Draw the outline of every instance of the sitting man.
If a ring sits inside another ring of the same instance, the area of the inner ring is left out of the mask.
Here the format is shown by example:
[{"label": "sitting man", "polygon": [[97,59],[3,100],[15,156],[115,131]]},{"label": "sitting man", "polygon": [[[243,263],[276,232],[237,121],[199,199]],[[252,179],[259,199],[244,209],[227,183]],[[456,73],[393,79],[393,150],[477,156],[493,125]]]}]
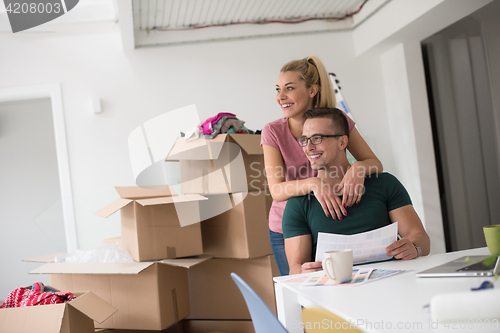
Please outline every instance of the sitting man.
[{"label": "sitting man", "polygon": [[[409,260],[421,255],[428,255],[430,250],[430,240],[421,222],[412,205],[409,195],[401,183],[390,173],[381,173],[365,177],[364,188],[365,192],[360,202],[349,208],[345,217],[341,221],[327,217],[323,209],[312,193],[304,196],[289,199],[285,209],[282,222],[285,241],[285,249],[290,269],[290,274],[295,274],[321,270],[321,262],[312,262],[315,256],[318,234],[320,232],[350,235],[365,232],[386,226],[393,222],[398,222],[398,233],[402,238],[386,248],[387,255],[398,259]],[[321,108],[307,111],[304,115],[305,120],[302,135],[298,140],[311,164],[312,168],[318,170],[318,177],[333,190],[340,182],[350,166],[346,156],[346,148],[348,141],[348,123],[343,111],[336,109]]]}]

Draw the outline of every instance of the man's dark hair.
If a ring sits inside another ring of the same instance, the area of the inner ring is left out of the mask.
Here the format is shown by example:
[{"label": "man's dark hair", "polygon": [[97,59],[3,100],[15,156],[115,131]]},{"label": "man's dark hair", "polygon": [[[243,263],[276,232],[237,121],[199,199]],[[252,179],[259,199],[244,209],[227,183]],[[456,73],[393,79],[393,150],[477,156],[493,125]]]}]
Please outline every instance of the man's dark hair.
[{"label": "man's dark hair", "polygon": [[344,112],[337,108],[314,108],[307,111],[303,116],[305,120],[309,119],[320,118],[328,118],[332,120],[332,124],[335,134],[345,135],[349,138],[349,127],[347,117]]}]

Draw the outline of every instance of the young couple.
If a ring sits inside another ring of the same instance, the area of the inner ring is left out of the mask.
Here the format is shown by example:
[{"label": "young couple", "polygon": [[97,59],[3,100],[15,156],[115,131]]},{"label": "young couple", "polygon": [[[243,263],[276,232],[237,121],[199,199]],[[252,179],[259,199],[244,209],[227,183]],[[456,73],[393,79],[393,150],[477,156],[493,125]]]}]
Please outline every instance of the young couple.
[{"label": "young couple", "polygon": [[[285,275],[321,269],[320,263],[311,262],[318,232],[328,232],[350,234],[367,231],[398,221],[398,231],[402,238],[387,248],[388,255],[393,256],[397,259],[412,259],[429,253],[430,242],[404,188],[393,176],[382,172],[382,165],[354,126],[354,122],[341,111],[336,108],[335,94],[329,76],[323,65],[316,56],[289,62],[281,70],[276,87],[277,93],[276,99],[282,109],[284,117],[263,127],[261,143],[263,147],[266,172],[270,191],[274,199],[269,216],[271,246],[281,274]],[[347,161],[345,149],[349,150],[357,161],[351,165]],[[309,172],[295,172],[305,169]]]}]

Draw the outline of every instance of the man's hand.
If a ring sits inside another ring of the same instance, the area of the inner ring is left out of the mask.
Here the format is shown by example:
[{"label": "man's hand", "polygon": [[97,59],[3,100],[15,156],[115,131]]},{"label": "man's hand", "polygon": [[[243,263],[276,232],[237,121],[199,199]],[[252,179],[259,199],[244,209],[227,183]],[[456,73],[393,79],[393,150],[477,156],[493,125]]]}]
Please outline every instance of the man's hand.
[{"label": "man's hand", "polygon": [[409,260],[417,257],[418,255],[417,251],[415,247],[409,238],[403,237],[386,248],[387,256],[393,256],[397,259]]},{"label": "man's hand", "polygon": [[302,273],[309,273],[323,270],[322,266],[322,262],[318,261],[320,262],[307,262],[303,264],[302,265]]}]

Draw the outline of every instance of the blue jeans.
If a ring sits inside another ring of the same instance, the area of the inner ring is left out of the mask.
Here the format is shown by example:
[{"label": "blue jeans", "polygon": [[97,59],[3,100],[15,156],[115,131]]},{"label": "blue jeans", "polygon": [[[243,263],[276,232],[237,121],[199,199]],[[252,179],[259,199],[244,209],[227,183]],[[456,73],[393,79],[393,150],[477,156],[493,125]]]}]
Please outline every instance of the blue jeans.
[{"label": "blue jeans", "polygon": [[269,234],[270,242],[274,257],[278,266],[281,276],[289,275],[289,267],[288,262],[286,256],[284,242],[283,234],[275,232],[269,230]]}]

